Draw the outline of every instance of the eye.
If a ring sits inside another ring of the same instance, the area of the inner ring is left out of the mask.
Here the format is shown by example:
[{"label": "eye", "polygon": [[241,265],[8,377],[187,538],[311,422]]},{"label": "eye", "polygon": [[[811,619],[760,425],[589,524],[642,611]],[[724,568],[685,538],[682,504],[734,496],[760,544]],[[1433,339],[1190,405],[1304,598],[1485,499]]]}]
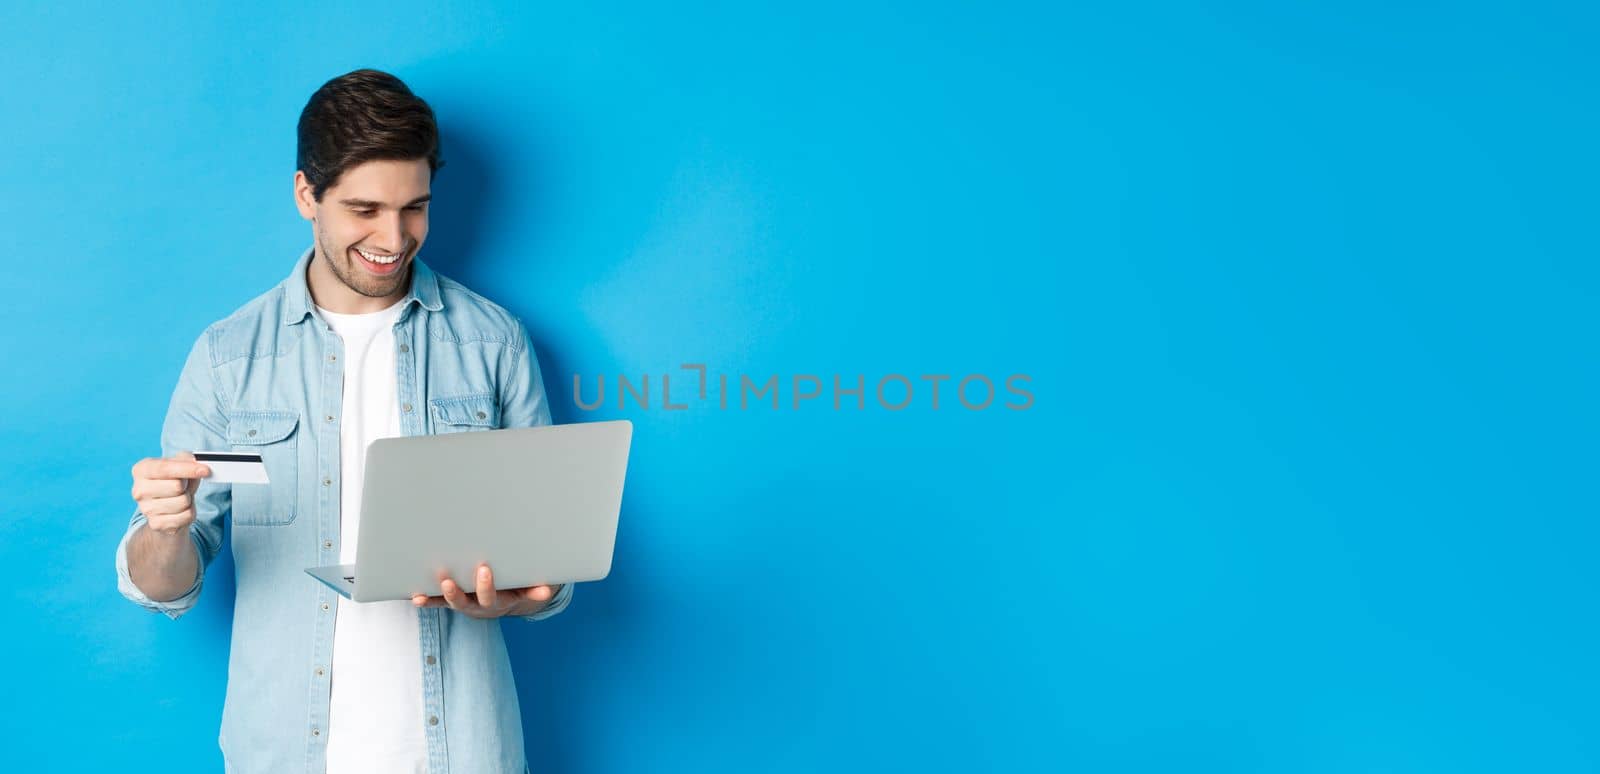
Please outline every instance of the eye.
[{"label": "eye", "polygon": [[353,210],[353,213],[361,217],[369,217],[373,215],[377,211],[370,209],[364,209],[360,210]]},{"label": "eye", "polygon": [[405,208],[410,211],[419,212],[424,209],[424,205],[412,205]]}]

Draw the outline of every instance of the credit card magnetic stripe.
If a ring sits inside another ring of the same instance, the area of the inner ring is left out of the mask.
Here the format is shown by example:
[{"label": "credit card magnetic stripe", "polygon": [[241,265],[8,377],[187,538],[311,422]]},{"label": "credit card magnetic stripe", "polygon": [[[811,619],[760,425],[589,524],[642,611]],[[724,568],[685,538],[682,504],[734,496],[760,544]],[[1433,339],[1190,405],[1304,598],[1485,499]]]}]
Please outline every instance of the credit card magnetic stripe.
[{"label": "credit card magnetic stripe", "polygon": [[212,452],[194,452],[196,462],[245,462],[262,463],[264,458],[258,453],[234,453]]}]

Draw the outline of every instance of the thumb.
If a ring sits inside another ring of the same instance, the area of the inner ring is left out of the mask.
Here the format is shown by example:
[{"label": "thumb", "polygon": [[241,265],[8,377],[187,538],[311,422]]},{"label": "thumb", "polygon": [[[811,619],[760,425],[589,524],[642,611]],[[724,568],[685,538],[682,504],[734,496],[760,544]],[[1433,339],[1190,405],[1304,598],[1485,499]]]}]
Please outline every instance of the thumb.
[{"label": "thumb", "polygon": [[[197,489],[200,478],[186,478],[184,494],[191,497]],[[196,458],[192,452],[182,451],[173,455],[171,459],[186,461],[194,461]]]}]

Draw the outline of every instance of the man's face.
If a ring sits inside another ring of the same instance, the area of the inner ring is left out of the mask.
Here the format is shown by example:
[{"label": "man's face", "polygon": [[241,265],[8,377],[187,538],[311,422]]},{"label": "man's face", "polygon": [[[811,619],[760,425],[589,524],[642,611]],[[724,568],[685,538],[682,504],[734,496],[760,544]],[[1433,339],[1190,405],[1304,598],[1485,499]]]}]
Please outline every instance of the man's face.
[{"label": "man's face", "polygon": [[318,259],[350,291],[369,298],[398,300],[409,288],[410,267],[428,233],[428,201],[430,197],[430,170],[426,159],[406,161],[369,161],[346,170],[324,193],[320,203],[313,198],[311,186],[302,173],[296,172],[296,202],[302,216],[312,221]]}]

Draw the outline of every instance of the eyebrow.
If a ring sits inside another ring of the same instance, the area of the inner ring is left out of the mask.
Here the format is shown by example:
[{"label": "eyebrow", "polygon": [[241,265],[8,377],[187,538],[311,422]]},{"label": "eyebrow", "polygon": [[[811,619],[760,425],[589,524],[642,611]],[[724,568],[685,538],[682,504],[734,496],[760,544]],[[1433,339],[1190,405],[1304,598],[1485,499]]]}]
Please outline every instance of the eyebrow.
[{"label": "eyebrow", "polygon": [[[357,199],[340,199],[339,203],[348,207],[377,209],[382,207],[384,203],[371,200]],[[431,200],[431,194],[427,194],[412,200],[405,205],[407,207],[427,202]]]}]

